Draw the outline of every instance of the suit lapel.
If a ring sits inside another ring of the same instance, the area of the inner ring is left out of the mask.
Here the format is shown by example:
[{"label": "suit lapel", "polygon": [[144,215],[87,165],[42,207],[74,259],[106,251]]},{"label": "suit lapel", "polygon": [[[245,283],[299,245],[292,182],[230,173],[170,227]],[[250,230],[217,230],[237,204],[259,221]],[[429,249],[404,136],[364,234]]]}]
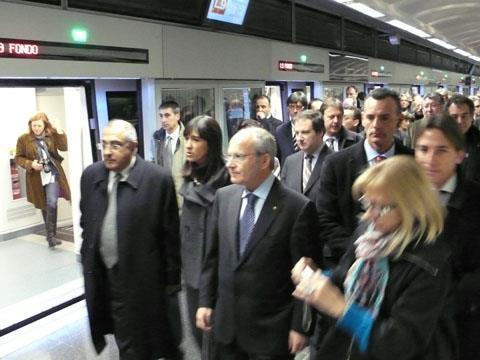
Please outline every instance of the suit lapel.
[{"label": "suit lapel", "polygon": [[356,179],[365,168],[368,167],[368,163],[366,155],[364,148],[364,144],[363,141],[352,146],[352,155],[349,160],[351,170],[352,170],[351,174],[353,175],[353,179]]},{"label": "suit lapel", "polygon": [[307,184],[305,189],[304,189],[303,193],[306,194],[316,182],[320,176],[322,165],[324,160],[326,156],[332,153],[328,147],[329,146],[323,145],[322,149],[320,152],[314,168]]},{"label": "suit lapel", "polygon": [[[254,249],[265,237],[265,235],[271,224],[279,213],[280,213],[282,204],[278,201],[282,198],[282,194],[279,181],[275,180],[264,204],[261,212],[256,223],[247,246],[242,256],[239,261],[238,266],[240,266],[250,255]],[[238,223],[238,216],[237,218],[237,225]]]},{"label": "suit lapel", "polygon": [[227,199],[228,203],[227,213],[226,220],[227,224],[226,225],[228,241],[230,245],[232,253],[236,254],[236,258],[238,261],[238,228],[239,222],[240,212],[242,201],[241,195],[243,191],[243,187],[239,186],[234,190],[234,192],[230,199]]},{"label": "suit lapel", "polygon": [[294,177],[293,181],[294,187],[294,189],[298,191],[298,192],[302,192],[302,188],[303,166],[303,160],[304,152],[300,151],[294,155],[294,160],[292,163],[293,169],[291,169],[292,176]]}]

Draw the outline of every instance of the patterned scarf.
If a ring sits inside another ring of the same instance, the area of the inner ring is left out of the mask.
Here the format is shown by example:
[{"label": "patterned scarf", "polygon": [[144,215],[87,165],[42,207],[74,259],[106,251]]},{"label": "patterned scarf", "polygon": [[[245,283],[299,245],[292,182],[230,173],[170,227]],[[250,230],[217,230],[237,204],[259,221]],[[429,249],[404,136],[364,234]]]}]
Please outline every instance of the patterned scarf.
[{"label": "patterned scarf", "polygon": [[391,235],[384,235],[381,233],[373,230],[373,226],[369,226],[365,233],[358,238],[354,243],[355,247],[356,259],[350,268],[344,282],[344,287],[347,300],[349,304],[353,303],[368,308],[372,313],[374,318],[378,315],[383,299],[389,275],[389,269],[388,258],[385,254],[385,248],[391,238]]}]

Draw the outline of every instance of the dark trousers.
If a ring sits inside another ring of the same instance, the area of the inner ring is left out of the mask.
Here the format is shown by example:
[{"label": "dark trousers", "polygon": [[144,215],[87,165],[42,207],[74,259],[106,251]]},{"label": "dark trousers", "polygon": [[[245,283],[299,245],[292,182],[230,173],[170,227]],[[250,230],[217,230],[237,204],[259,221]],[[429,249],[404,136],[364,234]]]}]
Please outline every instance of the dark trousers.
[{"label": "dark trousers", "polygon": [[186,295],[188,315],[189,320],[192,334],[196,342],[200,349],[202,348],[202,330],[196,327],[196,312],[198,308],[199,290],[186,285]]},{"label": "dark trousers", "polygon": [[217,343],[218,352],[220,360],[290,360],[294,359],[294,355],[289,354],[281,355],[258,354],[254,353],[250,353],[240,348],[236,343],[226,344]]}]

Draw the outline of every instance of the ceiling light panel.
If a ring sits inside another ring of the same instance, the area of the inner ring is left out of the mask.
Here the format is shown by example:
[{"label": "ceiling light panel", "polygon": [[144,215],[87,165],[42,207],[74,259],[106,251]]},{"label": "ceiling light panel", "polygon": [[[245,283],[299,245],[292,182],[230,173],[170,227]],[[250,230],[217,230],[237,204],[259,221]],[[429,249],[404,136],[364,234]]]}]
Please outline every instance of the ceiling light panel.
[{"label": "ceiling light panel", "polygon": [[346,3],[347,6],[368,16],[375,18],[380,18],[385,16],[386,15],[362,3],[356,2],[352,2],[350,3]]},{"label": "ceiling light panel", "polygon": [[386,22],[389,24],[396,27],[411,33],[415,35],[423,38],[427,38],[431,37],[431,35],[423,31],[405,23],[399,20],[393,20]]},{"label": "ceiling light panel", "polygon": [[455,49],[454,52],[455,52],[466,57],[468,57],[472,56],[472,54],[461,49]]},{"label": "ceiling light panel", "polygon": [[428,38],[429,41],[445,48],[451,50],[455,49],[456,47],[440,39],[434,38]]}]

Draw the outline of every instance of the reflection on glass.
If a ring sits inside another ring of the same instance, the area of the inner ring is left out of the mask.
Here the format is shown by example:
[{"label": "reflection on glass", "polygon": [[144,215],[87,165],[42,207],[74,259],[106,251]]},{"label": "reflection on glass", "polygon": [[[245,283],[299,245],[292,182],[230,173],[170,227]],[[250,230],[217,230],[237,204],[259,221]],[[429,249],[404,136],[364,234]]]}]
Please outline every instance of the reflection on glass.
[{"label": "reflection on glass", "polygon": [[211,116],[215,118],[214,103],[215,105],[214,90],[213,88],[210,89],[161,89],[161,102],[172,100],[178,103],[181,110],[181,120],[185,126],[189,121],[196,116],[204,114]]},{"label": "reflection on glass", "polygon": [[262,88],[252,88],[247,87],[243,88],[223,88],[224,108],[225,118],[229,140],[238,130],[238,128],[244,119],[249,119],[253,117],[254,112],[253,105],[254,107],[253,101],[255,97],[262,94]]}]

